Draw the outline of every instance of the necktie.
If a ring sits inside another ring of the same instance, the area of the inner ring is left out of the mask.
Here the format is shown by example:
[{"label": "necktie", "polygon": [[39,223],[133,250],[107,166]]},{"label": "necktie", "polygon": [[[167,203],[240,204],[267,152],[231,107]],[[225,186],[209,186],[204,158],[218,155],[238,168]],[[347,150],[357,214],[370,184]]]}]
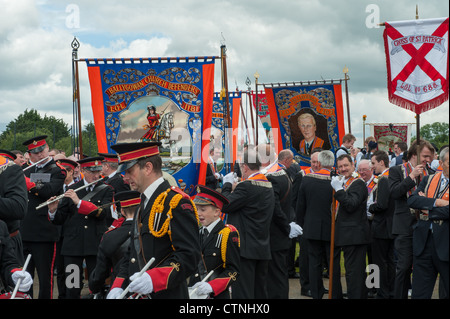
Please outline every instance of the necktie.
[{"label": "necktie", "polygon": [[209,234],[208,230],[205,228],[203,228],[201,232],[200,241],[201,246],[203,247]]}]

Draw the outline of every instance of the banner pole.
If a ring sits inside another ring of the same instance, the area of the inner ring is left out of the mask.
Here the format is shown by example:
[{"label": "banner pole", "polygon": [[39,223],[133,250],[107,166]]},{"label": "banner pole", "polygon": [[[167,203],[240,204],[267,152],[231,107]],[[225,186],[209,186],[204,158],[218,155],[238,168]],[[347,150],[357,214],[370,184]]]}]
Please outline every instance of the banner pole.
[{"label": "banner pole", "polygon": [[225,145],[228,145],[228,154],[225,154],[226,147],[224,151],[224,155],[225,159],[230,159],[230,163],[226,164],[226,167],[231,169],[230,170],[226,169],[227,173],[234,170],[234,164],[232,160],[233,156],[232,152],[234,151],[232,147],[232,139],[229,135],[229,129],[231,128],[230,111],[229,99],[228,86],[227,72],[226,61],[226,46],[221,44],[221,51],[222,73],[222,88],[225,92],[225,109],[226,117],[227,129],[224,128],[225,140]]},{"label": "banner pole", "polygon": [[72,60],[74,76],[73,91],[73,95],[74,103],[76,100],[76,105],[75,105],[77,110],[78,128],[78,138],[79,154],[79,159],[83,158],[82,134],[81,117],[80,99],[79,88],[79,83],[78,60],[78,49],[80,45],[79,41],[75,37],[71,45],[73,50],[72,53]]},{"label": "banner pole", "polygon": [[351,128],[350,109],[349,104],[348,85],[348,80],[350,79],[348,75],[348,72],[349,70],[347,66],[345,66],[343,70],[345,77],[344,82],[345,80],[345,84],[346,102],[347,111],[348,125],[348,132],[351,133]]}]

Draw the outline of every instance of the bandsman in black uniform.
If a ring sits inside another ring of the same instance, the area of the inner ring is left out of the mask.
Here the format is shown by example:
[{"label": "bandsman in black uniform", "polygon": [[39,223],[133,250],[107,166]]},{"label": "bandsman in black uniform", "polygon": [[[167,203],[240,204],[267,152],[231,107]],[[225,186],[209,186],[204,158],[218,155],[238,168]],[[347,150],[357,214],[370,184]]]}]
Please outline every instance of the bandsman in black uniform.
[{"label": "bandsman in black uniform", "polygon": [[108,278],[109,282],[113,282],[119,270],[121,263],[123,257],[127,251],[130,243],[130,238],[134,216],[136,209],[140,204],[140,192],[129,190],[115,193],[114,197],[115,203],[123,218],[123,222],[110,229],[104,234],[98,250],[96,266],[89,279],[89,288],[92,294],[100,294],[100,297],[104,297],[102,294],[105,288],[105,282]]},{"label": "bandsman in black uniform", "polygon": [[[79,299],[82,287],[83,260],[86,262],[87,276],[92,272],[95,267],[98,246],[103,235],[107,228],[105,221],[106,212],[103,206],[109,204],[113,201],[113,191],[110,186],[100,181],[100,174],[102,157],[89,157],[78,161],[84,174],[84,178],[70,187],[68,191],[64,193],[63,199],[49,205],[49,218],[57,225],[63,225],[63,240],[61,250],[61,254],[64,259],[64,263],[66,278],[73,274],[75,270],[69,265],[74,265],[78,266],[79,275],[79,282],[74,282],[71,287],[66,285],[66,299]],[[76,192],[74,190],[90,184],[91,185]]]},{"label": "bandsman in black uniform", "polygon": [[[200,260],[200,248],[198,234],[198,216],[195,206],[189,196],[176,187],[172,187],[162,176],[162,160],[159,154],[160,142],[143,142],[139,143],[125,143],[117,144],[110,147],[119,154],[119,171],[125,171],[125,179],[129,184],[132,190],[136,190],[142,194],[141,204],[135,215],[129,249],[124,259],[118,274],[107,297],[109,299],[115,299],[121,295],[124,288],[128,286],[130,292],[145,295],[150,294],[151,298],[188,298],[187,278],[193,274]],[[141,269],[152,259],[156,258],[148,270],[141,276],[137,276]]]},{"label": "bandsman in black uniform", "polygon": [[[19,263],[15,255],[15,249],[14,244],[10,238],[8,229],[6,223],[0,220],[0,288],[5,288],[6,291],[13,291],[19,279],[22,279],[18,289],[17,297],[22,292],[27,292],[30,288],[33,282],[31,275],[26,271],[21,268],[24,263]],[[10,299],[12,295],[8,292],[7,293],[0,295],[0,299]]]},{"label": "bandsman in black uniform", "polygon": [[275,198],[272,185],[265,175],[260,172],[261,163],[255,150],[249,150],[243,153],[243,161],[239,164],[244,181],[234,184],[234,172],[227,174],[224,178],[224,183],[221,194],[227,198],[230,203],[223,207],[222,211],[228,215],[228,222],[238,229],[240,236],[240,278],[233,286],[233,299],[268,299],[267,287],[268,265],[271,258],[270,235],[270,227],[274,208]]},{"label": "bandsman in black uniform", "polygon": [[[335,191],[334,196],[337,202],[335,232],[335,251],[334,261],[339,254],[341,249],[344,254],[344,265],[346,273],[347,293],[349,299],[367,299],[367,289],[365,284],[366,276],[366,258],[367,246],[369,243],[369,226],[367,216],[367,203],[368,191],[365,182],[355,171],[355,166],[350,155],[345,154],[337,157],[337,167],[341,176],[333,176],[331,179],[331,185]],[[334,265],[333,272],[340,273],[340,264],[338,260]],[[336,293],[336,298],[342,298],[342,288],[338,285]],[[334,290],[333,292],[333,298],[335,298]]]},{"label": "bandsman in black uniform", "polygon": [[25,216],[27,209],[27,205],[28,195],[24,175],[21,167],[15,164],[16,155],[6,150],[0,150],[0,219],[6,223],[14,249],[16,257],[18,262],[23,264],[24,262],[22,239],[19,229],[20,227],[20,222]]},{"label": "bandsman in black uniform", "polygon": [[[201,227],[199,233],[202,252],[202,258],[197,268],[197,273],[190,278],[189,286],[193,285],[191,294],[199,296],[207,296],[216,299],[231,299],[232,284],[235,282],[239,275],[239,234],[237,230],[234,226],[227,224],[225,225],[220,218],[222,208],[224,204],[228,203],[227,199],[219,193],[205,186],[198,185],[194,202],[197,208],[200,222],[203,227]],[[211,271],[215,271],[207,280],[203,281],[204,279]]]},{"label": "bandsman in black uniform", "polygon": [[[57,226],[52,223],[48,217],[48,207],[43,207],[37,210],[36,207],[45,202],[50,198],[58,195],[63,192],[63,185],[65,178],[65,171],[59,167],[49,155],[49,147],[45,139],[48,136],[43,135],[27,140],[22,144],[27,146],[30,158],[30,163],[23,166],[25,168],[48,157],[49,158],[25,171],[25,176],[28,193],[28,208],[26,216],[22,221],[20,230],[23,242],[24,252],[24,256],[32,255],[27,271],[33,276],[36,270],[39,280],[39,299],[51,299],[53,296],[53,273],[56,247],[56,243],[59,239],[59,232]],[[33,296],[32,288],[28,293]]]},{"label": "bandsman in black uniform", "polygon": [[[102,170],[101,174],[104,176],[104,182],[112,187],[115,193],[131,190],[130,189],[129,185],[124,182],[122,174],[117,172],[118,166],[118,157],[116,154],[102,153],[98,153],[98,155],[104,158],[102,162]],[[118,219],[119,215],[113,206],[112,206],[106,217],[106,223],[108,227],[112,225],[115,220]]]}]

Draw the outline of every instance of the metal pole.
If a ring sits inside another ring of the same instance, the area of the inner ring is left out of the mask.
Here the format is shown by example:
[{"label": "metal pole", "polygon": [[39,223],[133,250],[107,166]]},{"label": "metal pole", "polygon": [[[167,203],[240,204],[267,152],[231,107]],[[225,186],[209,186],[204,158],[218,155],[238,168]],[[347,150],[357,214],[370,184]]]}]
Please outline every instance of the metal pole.
[{"label": "metal pole", "polygon": [[74,73],[73,94],[74,94],[73,98],[76,103],[77,112],[78,120],[78,143],[79,149],[80,159],[82,159],[83,155],[82,136],[81,115],[79,87],[78,60],[78,48],[80,47],[80,43],[78,41],[75,37],[71,45],[73,50],[72,53],[72,60]]},{"label": "metal pole", "polygon": [[259,132],[258,134],[259,128],[259,123],[258,121],[259,115],[258,94],[258,82],[259,74],[257,71],[254,75],[255,79],[255,93],[256,91],[255,100],[255,107],[256,113],[255,111],[256,117],[255,115],[256,127],[256,138],[255,145],[256,147],[259,143]]},{"label": "metal pole", "polygon": [[350,79],[348,75],[348,69],[346,65],[343,70],[345,77],[344,82],[345,80],[345,84],[346,102],[347,111],[348,123],[348,129],[349,133],[351,133],[351,129],[350,110],[349,104],[348,87],[348,80]]},{"label": "metal pole", "polygon": [[231,121],[229,100],[228,85],[227,75],[226,58],[226,46],[222,44],[221,49],[222,73],[222,77],[223,81],[222,85],[225,90],[225,108],[227,129],[224,129],[225,139],[225,145],[228,145],[228,154],[226,154],[224,149],[224,157],[230,160],[228,164],[225,163],[226,167],[226,173],[234,170],[234,164],[232,160],[233,156],[232,154],[234,150],[233,151],[232,144],[232,134],[230,137],[229,130],[231,127]]}]

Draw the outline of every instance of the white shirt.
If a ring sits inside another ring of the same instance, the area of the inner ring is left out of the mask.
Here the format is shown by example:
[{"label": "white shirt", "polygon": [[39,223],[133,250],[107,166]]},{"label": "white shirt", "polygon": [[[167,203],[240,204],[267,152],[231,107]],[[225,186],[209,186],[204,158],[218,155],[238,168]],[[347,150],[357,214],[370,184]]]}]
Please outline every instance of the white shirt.
[{"label": "white shirt", "polygon": [[217,223],[222,219],[218,218],[217,219],[207,226],[206,227],[204,225],[201,229],[201,232],[203,232],[203,229],[207,228],[206,229],[208,230],[208,234],[211,234],[212,231],[217,224]]},{"label": "white shirt", "polygon": [[145,195],[144,208],[145,208],[149,200],[153,194],[156,190],[164,181],[163,177],[160,177],[150,185],[147,188],[143,193]]}]

